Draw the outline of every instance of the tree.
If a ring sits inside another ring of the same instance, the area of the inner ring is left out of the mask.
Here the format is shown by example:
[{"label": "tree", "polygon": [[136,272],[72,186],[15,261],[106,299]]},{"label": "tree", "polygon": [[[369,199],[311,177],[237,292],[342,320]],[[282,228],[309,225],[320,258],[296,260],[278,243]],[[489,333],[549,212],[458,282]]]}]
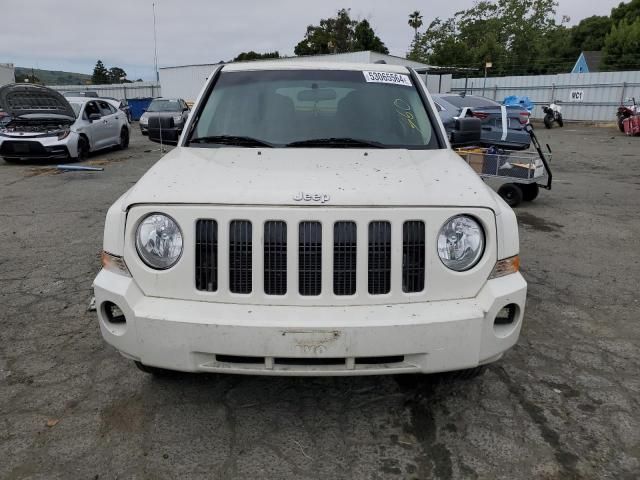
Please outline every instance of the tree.
[{"label": "tree", "polygon": [[614,7],[611,11],[611,15],[610,15],[612,23],[616,25],[626,20],[628,23],[630,25],[634,23],[636,19],[640,17],[640,0],[633,0],[628,3],[620,3],[618,7]]},{"label": "tree", "polygon": [[254,51],[247,52],[242,52],[232,60],[232,62],[247,61],[257,60],[264,59],[269,59],[280,58],[280,55],[278,51],[262,53],[258,53]]},{"label": "tree", "polygon": [[379,53],[388,54],[389,52],[387,48],[380,38],[377,36],[367,20],[365,19],[358,23],[355,28],[354,32],[353,51],[374,51]]},{"label": "tree", "polygon": [[611,18],[604,16],[592,16],[582,20],[578,25],[574,26],[571,30],[571,37],[570,41],[572,46],[579,52],[584,51],[600,51],[604,46],[604,39],[611,30],[612,24]]},{"label": "tree", "polygon": [[639,61],[638,52],[640,52],[640,16],[632,24],[624,20],[617,25],[613,26],[610,33],[606,37],[603,51],[604,53],[602,63],[603,69],[608,70],[625,70],[636,68],[640,62]]},{"label": "tree", "polygon": [[91,84],[105,84],[109,83],[109,73],[105,67],[101,60],[98,60],[94,68],[91,80]]},{"label": "tree", "polygon": [[415,10],[417,11],[415,11],[409,15],[408,25],[412,28],[414,29],[414,41],[417,40],[418,36],[418,30],[423,24],[422,18],[423,18],[419,11]]},{"label": "tree", "polygon": [[335,17],[321,20],[319,26],[309,25],[304,37],[294,48],[294,53],[299,56],[349,52],[365,50],[371,50],[383,53],[388,53],[388,49],[379,37],[377,37],[373,29],[367,20],[358,21],[350,19],[350,9],[340,9]]},{"label": "tree", "polygon": [[126,82],[126,78],[127,74],[122,68],[118,67],[111,67],[108,71],[108,75],[109,83],[119,84]]}]

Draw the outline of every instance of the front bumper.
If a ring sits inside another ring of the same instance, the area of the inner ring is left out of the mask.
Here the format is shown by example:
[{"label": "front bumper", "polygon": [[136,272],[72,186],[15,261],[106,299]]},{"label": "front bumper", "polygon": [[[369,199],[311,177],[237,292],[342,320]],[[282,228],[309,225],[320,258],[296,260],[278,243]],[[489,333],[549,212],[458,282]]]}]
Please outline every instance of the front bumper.
[{"label": "front bumper", "polygon": [[77,149],[78,137],[76,133],[71,132],[67,137],[60,141],[56,136],[48,137],[40,137],[30,138],[27,136],[0,136],[0,157],[17,160],[22,159],[65,160],[77,157]]},{"label": "front bumper", "polygon": [[[205,302],[146,297],[131,278],[102,269],[95,280],[94,285],[100,329],[105,340],[126,357],[150,366],[183,371],[218,372],[272,375],[357,375],[442,372],[474,367],[497,359],[516,343],[520,332],[526,299],[526,283],[519,273],[488,281],[476,298],[436,302],[336,307],[266,306]],[[515,318],[510,325],[494,325],[495,316],[507,304],[517,304]],[[105,302],[114,302],[126,316],[126,323],[110,323],[105,312]]]}]

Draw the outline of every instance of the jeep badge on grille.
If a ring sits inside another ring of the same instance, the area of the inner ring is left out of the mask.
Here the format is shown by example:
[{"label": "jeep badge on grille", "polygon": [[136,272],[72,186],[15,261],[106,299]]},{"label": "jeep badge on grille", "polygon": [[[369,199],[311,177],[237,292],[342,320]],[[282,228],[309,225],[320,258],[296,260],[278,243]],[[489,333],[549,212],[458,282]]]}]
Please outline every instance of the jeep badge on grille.
[{"label": "jeep badge on grille", "polygon": [[330,200],[330,196],[328,194],[320,193],[310,193],[298,192],[293,198],[294,201],[308,201],[324,203],[328,202]]}]

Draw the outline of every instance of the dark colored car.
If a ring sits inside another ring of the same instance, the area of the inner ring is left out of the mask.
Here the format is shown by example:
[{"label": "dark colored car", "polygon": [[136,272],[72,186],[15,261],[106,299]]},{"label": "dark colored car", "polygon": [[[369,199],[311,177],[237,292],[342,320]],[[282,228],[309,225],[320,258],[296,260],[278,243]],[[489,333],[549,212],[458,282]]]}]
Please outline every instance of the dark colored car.
[{"label": "dark colored car", "polygon": [[[506,149],[517,150],[528,149],[531,141],[529,133],[524,128],[529,122],[529,112],[521,106],[504,106],[492,100],[483,97],[471,95],[443,94],[434,94],[432,96],[447,132],[450,133],[455,128],[455,118],[462,116],[474,116],[482,121],[481,143],[485,146],[495,146]],[[506,111],[506,135],[503,129],[502,106]]]},{"label": "dark colored car", "polygon": [[140,119],[140,127],[143,135],[151,134],[153,130],[158,130],[157,136],[162,136],[163,142],[168,143],[176,143],[181,133],[189,114],[189,108],[183,99],[177,99],[155,98]]}]

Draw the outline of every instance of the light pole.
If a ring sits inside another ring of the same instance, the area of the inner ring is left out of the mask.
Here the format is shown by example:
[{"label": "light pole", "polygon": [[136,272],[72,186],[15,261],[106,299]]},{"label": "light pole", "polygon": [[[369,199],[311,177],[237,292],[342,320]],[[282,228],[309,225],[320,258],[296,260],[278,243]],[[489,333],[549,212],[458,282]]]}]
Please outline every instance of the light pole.
[{"label": "light pole", "polygon": [[156,20],[156,18],[155,3],[152,3],[153,13],[153,22],[154,44],[154,69],[156,77],[156,82],[159,82],[158,62],[157,43]]},{"label": "light pole", "polygon": [[488,69],[492,68],[492,62],[487,61],[485,64],[484,77],[483,92],[483,96],[486,96],[485,93],[486,84],[487,76]]}]

